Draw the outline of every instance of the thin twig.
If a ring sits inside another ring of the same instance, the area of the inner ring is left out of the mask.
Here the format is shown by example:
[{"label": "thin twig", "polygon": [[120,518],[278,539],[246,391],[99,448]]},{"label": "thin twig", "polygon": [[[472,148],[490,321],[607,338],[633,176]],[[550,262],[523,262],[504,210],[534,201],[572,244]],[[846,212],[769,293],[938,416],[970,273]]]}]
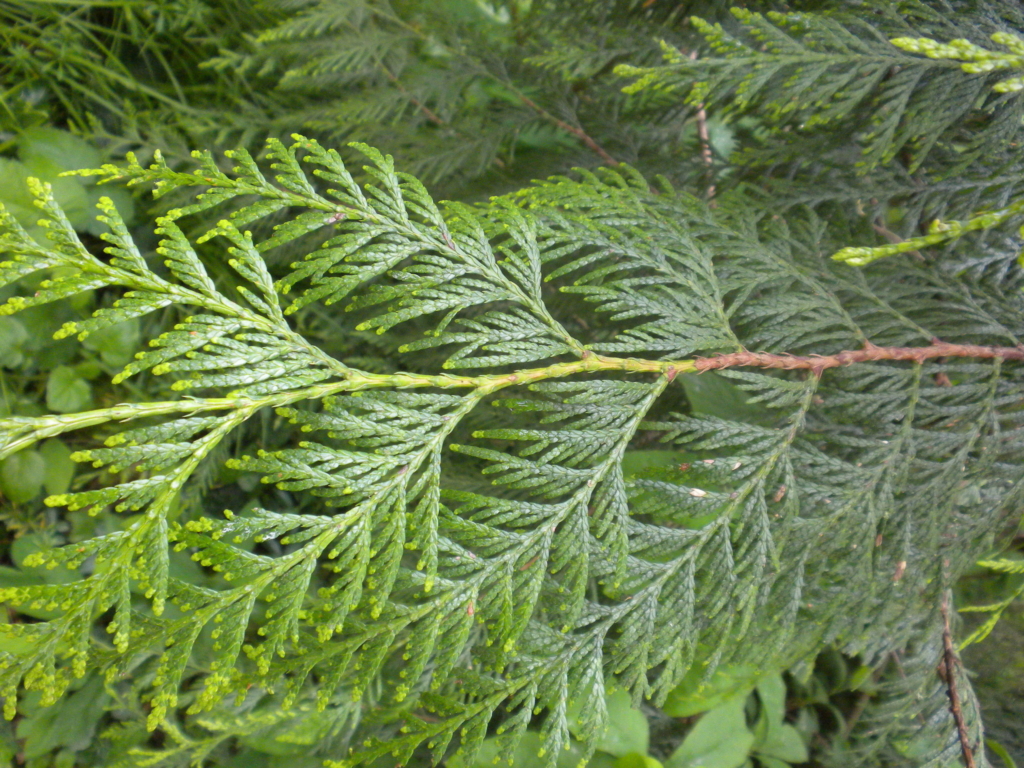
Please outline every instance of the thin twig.
[{"label": "thin twig", "polygon": [[379,66],[393,85],[402,93],[432,122],[440,126],[448,126],[447,122],[409,92],[402,84],[396,75],[385,65],[379,62]]},{"label": "thin twig", "polygon": [[873,361],[891,360],[923,363],[927,360],[942,357],[966,357],[986,359],[1024,360],[1024,345],[1013,347],[993,347],[965,344],[956,344],[937,341],[928,346],[914,347],[879,347],[869,342],[861,350],[848,350],[832,355],[814,355],[804,356],[744,351],[696,359],[694,366],[697,372],[743,366],[748,367],[773,368],[792,370],[799,369],[811,370],[816,376],[826,369]]},{"label": "thin twig", "polygon": [[585,145],[602,159],[607,165],[617,166],[621,163],[612,156],[581,128],[571,125],[545,110],[524,94],[515,89],[511,89],[524,105],[533,110],[540,116],[565,131],[575,136]]},{"label": "thin twig", "polygon": [[958,660],[952,643],[948,610],[948,596],[944,596],[941,606],[941,612],[944,624],[943,633],[943,662],[948,695],[950,702],[950,711],[956,724],[964,763],[966,768],[976,768],[972,749],[970,745],[969,735],[964,720],[957,688],[955,672]]},{"label": "thin twig", "polygon": [[[441,127],[445,127],[454,131],[457,135],[465,136],[464,133],[453,126],[443,118],[438,115],[421,101],[406,89],[397,76],[389,70],[389,68],[381,62],[377,62],[389,80],[402,94],[406,96],[413,105],[417,107],[428,120]],[[492,161],[498,168],[505,168],[505,162],[498,157],[494,157]]]},{"label": "thin twig", "polygon": [[[708,200],[713,200],[716,192],[716,186],[713,181],[713,156],[708,131],[706,110],[703,102],[697,105],[696,119],[698,136],[701,147],[701,155],[706,168],[707,189],[706,193]],[[693,51],[688,54],[690,59],[695,60],[698,55],[697,51]],[[710,206],[714,206],[713,201]]]}]

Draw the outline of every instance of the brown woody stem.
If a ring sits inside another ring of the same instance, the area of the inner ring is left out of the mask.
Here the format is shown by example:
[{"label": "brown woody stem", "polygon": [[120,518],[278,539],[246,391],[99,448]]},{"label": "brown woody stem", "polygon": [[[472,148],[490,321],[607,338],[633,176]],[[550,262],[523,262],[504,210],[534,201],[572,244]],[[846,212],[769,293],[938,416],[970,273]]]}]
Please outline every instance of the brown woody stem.
[{"label": "brown woody stem", "polygon": [[[714,207],[713,199],[716,191],[716,187],[713,181],[713,158],[707,122],[707,113],[703,102],[697,105],[696,115],[697,133],[700,144],[702,160],[706,166],[707,188],[707,198],[712,201],[709,206]],[[698,56],[697,51],[693,51],[688,54],[690,59],[696,60]]]},{"label": "brown woody stem", "polygon": [[561,129],[575,136],[586,146],[603,160],[607,165],[617,166],[621,163],[612,156],[581,128],[572,125],[562,120],[541,107],[532,100],[516,90],[516,95],[523,104],[534,111],[540,116]]},{"label": "brown woody stem", "polygon": [[967,728],[963,716],[956,681],[956,668],[959,662],[952,643],[948,611],[948,598],[944,597],[941,606],[941,612],[944,624],[943,635],[943,653],[942,664],[944,671],[944,677],[947,687],[947,694],[950,701],[950,710],[957,728],[965,768],[976,768],[975,762]]},{"label": "brown woody stem", "polygon": [[447,122],[439,116],[406,89],[395,74],[391,72],[389,68],[382,63],[378,64],[388,79],[401,93],[409,98],[410,102],[420,110],[428,120],[439,126],[447,126]]},{"label": "brown woody stem", "polygon": [[791,370],[802,369],[809,370],[818,375],[826,369],[866,362],[890,360],[923,363],[930,359],[950,357],[962,357],[986,359],[1024,360],[1024,345],[1005,347],[957,344],[936,341],[929,346],[913,347],[881,347],[868,343],[863,349],[843,351],[833,355],[811,355],[805,356],[744,351],[697,359],[694,363],[695,370],[700,372],[738,367],[773,368]]},{"label": "brown woody stem", "polygon": [[[445,127],[450,129],[460,136],[466,136],[463,132],[452,127],[446,120],[441,117],[420,100],[410,93],[401,82],[397,76],[388,69],[383,63],[378,63],[381,69],[392,84],[409,99],[412,104],[431,122],[441,127]],[[496,157],[491,161],[500,168],[505,168],[505,163],[500,158]]]}]

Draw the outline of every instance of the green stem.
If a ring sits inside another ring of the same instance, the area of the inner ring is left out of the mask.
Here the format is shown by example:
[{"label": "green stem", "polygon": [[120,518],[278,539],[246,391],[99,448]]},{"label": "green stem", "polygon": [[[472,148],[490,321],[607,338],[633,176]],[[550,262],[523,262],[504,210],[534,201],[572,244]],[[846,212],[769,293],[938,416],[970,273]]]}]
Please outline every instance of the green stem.
[{"label": "green stem", "polygon": [[234,409],[260,409],[266,407],[278,407],[305,400],[318,399],[332,394],[383,388],[474,388],[486,395],[508,386],[533,383],[553,378],[561,378],[587,372],[620,371],[639,373],[662,373],[695,371],[696,360],[662,361],[607,357],[589,353],[584,359],[540,368],[526,369],[507,374],[475,376],[432,375],[408,373],[374,374],[350,369],[345,380],[325,383],[257,398],[237,397],[202,398],[135,404],[126,404],[74,414],[0,419],[0,436],[6,435],[6,442],[0,443],[0,460],[41,440],[67,432],[112,421],[125,421],[148,417]]},{"label": "green stem", "polygon": [[935,358],[969,358],[1024,361],[1024,347],[991,347],[935,341],[932,345],[917,347],[879,347],[869,343],[861,350],[847,350],[831,355],[802,356],[744,351],[703,358],[664,361],[644,359],[608,357],[585,351],[582,359],[508,373],[476,376],[435,375],[410,373],[374,374],[341,366],[344,379],[256,398],[242,397],[205,398],[137,404],[127,404],[76,414],[0,419],[0,460],[40,440],[66,432],[115,420],[130,420],[144,417],[218,410],[277,407],[308,399],[318,399],[331,394],[385,388],[472,388],[486,395],[508,386],[527,385],[553,378],[563,378],[583,373],[616,372],[666,374],[670,382],[677,374],[743,367],[807,370],[818,376],[827,369],[868,362],[901,361],[921,364]]},{"label": "green stem", "polygon": [[943,244],[958,239],[970,232],[993,228],[1020,214],[1024,209],[1024,199],[1016,201],[1003,209],[973,217],[965,222],[934,220],[930,226],[928,234],[883,246],[875,247],[849,247],[841,249],[832,256],[833,260],[844,262],[852,266],[865,266],[879,259],[919,250],[931,246]]}]

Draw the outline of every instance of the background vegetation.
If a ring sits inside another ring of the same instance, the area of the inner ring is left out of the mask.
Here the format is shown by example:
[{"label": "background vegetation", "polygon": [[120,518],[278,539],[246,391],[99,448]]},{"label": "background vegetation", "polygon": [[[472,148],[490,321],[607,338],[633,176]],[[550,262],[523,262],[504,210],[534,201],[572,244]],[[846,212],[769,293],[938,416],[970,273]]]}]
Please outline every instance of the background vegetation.
[{"label": "background vegetation", "polygon": [[[914,237],[934,218],[955,219],[1017,198],[1024,175],[1014,144],[992,149],[1023,109],[986,92],[951,91],[939,73],[923,93],[905,84],[930,61],[892,49],[877,64],[881,94],[839,97],[826,76],[808,86],[789,71],[768,72],[737,104],[731,66],[706,53],[739,43],[715,37],[715,22],[734,32],[740,24],[728,8],[860,14],[888,38],[909,29],[941,39],[982,34],[966,28],[956,3],[733,3],[639,0],[569,3],[541,0],[395,0],[0,0],[0,202],[31,231],[36,217],[24,180],[31,175],[52,183],[56,198],[86,243],[100,233],[92,212],[101,191],[89,178],[59,176],[62,172],[119,160],[130,150],[147,164],[158,148],[173,167],[182,167],[193,148],[262,150],[264,139],[302,132],[355,157],[345,142],[362,140],[394,155],[399,167],[422,178],[436,197],[473,202],[519,188],[534,178],[621,162],[706,197],[743,187],[773,199],[777,210],[808,204],[860,242]],[[706,686],[693,675],[661,707],[632,711],[625,693],[609,694],[611,723],[590,766],[693,768],[841,764],[848,740],[883,671],[829,648],[812,664],[763,679],[759,670],[724,666]],[[169,399],[168,382],[146,373],[116,388],[109,383],[144,339],[155,338],[182,317],[175,307],[92,334],[82,343],[52,340],[55,331],[113,300],[104,288],[0,319],[0,417],[73,412],[132,399]],[[93,673],[52,708],[31,693],[0,732],[0,758],[35,768],[186,764],[188,754],[140,729],[149,705]],[[9,457],[0,464],[1,587],[71,578],[25,562],[41,547],[77,542],[128,524],[117,514],[75,515],[43,506],[44,496],[95,487],[101,472],[70,460],[79,445],[73,432]],[[964,650],[990,733],[993,762],[1024,765],[1024,620],[1019,599],[1024,576],[979,565],[958,587],[957,604],[999,607],[963,616],[962,638],[998,613],[992,634]],[[247,723],[219,723],[227,739],[212,764],[237,768],[322,765],[323,752],[346,737],[344,728],[323,718],[292,719],[256,712]],[[276,416],[266,413],[222,446],[179,500],[181,508],[246,509],[271,499],[276,510],[299,512],[308,499],[262,486],[222,462],[256,440],[266,448],[282,447]],[[339,311],[309,303],[294,318],[295,327],[326,351],[369,371],[387,373],[400,367],[390,348]],[[724,378],[690,382],[676,406],[691,413],[764,419]],[[182,192],[154,199],[106,186],[138,242],[153,250],[152,216],[187,202]],[[652,447],[628,458],[637,474],[686,460]],[[183,554],[171,560],[172,572],[193,583],[213,585],[217,579]],[[849,55],[861,42],[834,30],[818,42],[830,56]],[[1004,560],[1021,560],[1021,535],[1009,524],[999,544]],[[539,741],[526,738],[515,755],[516,766],[533,766]],[[217,282],[232,282],[230,270],[211,248],[206,263]],[[686,101],[667,95],[697,78],[712,84]],[[991,5],[991,13],[1024,30],[1008,3]],[[752,34],[738,36],[754,56],[762,42],[756,20]],[[275,252],[270,267],[278,270],[296,255],[286,247]],[[675,68],[663,66],[664,44],[679,52]],[[201,214],[189,223],[191,235],[213,224]],[[472,766],[491,765],[490,742]],[[1003,247],[996,232],[976,250]],[[425,350],[424,369],[443,359]],[[659,87],[629,88],[643,76]],[[980,257],[963,270],[990,268]],[[268,231],[285,214],[258,224]],[[558,764],[574,764],[572,750]]]}]

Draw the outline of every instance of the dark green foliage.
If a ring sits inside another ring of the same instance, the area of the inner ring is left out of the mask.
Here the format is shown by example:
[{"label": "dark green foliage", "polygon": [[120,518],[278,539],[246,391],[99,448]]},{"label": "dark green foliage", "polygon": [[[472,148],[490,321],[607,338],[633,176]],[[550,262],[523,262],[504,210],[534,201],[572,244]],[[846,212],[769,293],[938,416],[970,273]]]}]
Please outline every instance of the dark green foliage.
[{"label": "dark green foliage", "polygon": [[[180,125],[202,126],[209,135],[231,110],[215,116],[204,110],[212,93],[222,99],[239,81],[212,81],[210,72],[198,69],[206,57],[215,54],[220,46],[238,44],[243,33],[262,23],[274,23],[275,17],[246,0],[185,0],[176,3],[163,0],[119,0],[74,4],[9,0],[0,7],[0,44],[5,52],[0,72],[5,91],[0,99],[0,128],[25,128],[45,121],[66,122],[83,131],[98,121],[123,126],[139,118],[145,126],[153,115],[180,115]],[[253,95],[251,91],[237,98],[240,105]]]},{"label": "dark green foliage", "polygon": [[[559,3],[478,3],[473,0],[392,3],[381,0],[327,0],[323,2],[192,0],[173,5],[155,0],[120,0],[103,9],[82,8],[73,14],[28,2],[12,2],[6,11],[12,50],[20,52],[28,39],[46,51],[37,57],[19,53],[0,74],[8,89],[0,129],[15,130],[49,119],[68,120],[116,149],[137,151],[146,159],[155,148],[179,162],[194,145],[244,146],[255,153],[267,135],[283,138],[297,130],[339,148],[352,139],[388,147],[406,169],[437,189],[479,195],[481,191],[514,188],[536,174],[568,169],[600,145],[607,161],[661,161],[667,152],[680,158],[691,153],[692,139],[683,147],[675,137],[678,121],[687,119],[678,106],[652,111],[644,98],[627,98],[612,70],[616,63],[654,64],[659,58],[658,38],[697,40],[683,25],[687,8],[664,9],[637,2],[598,2],[570,9]],[[702,12],[726,13],[726,3],[700,3]]]},{"label": "dark green foliage", "polygon": [[[604,161],[608,146],[695,189],[624,166],[582,169],[473,204],[440,201],[390,156],[359,142],[339,152],[303,135],[224,153],[196,152],[190,165],[160,154],[77,174],[152,190],[164,205],[151,233],[127,223],[107,196],[91,235],[64,210],[52,185],[30,181],[41,224],[3,212],[0,321],[71,306],[56,338],[95,346],[105,368],[89,381],[78,364],[54,367],[45,385],[49,415],[20,411],[0,421],[3,494],[20,505],[45,489],[69,531],[12,561],[0,596],[22,620],[0,626],[0,689],[11,717],[27,706],[26,733],[44,728],[38,703],[71,711],[116,705],[118,724],[104,734],[108,765],[219,765],[253,753],[350,763],[475,765],[479,755],[511,758],[527,744],[540,764],[644,758],[648,744],[608,748],[609,709],[628,701],[683,716],[710,710],[667,761],[681,767],[712,748],[768,766],[802,760],[804,743],[785,717],[786,687],[820,704],[823,668],[856,663],[833,688],[864,695],[813,757],[826,765],[957,765],[962,748],[936,666],[944,649],[942,609],[954,585],[1017,526],[1024,488],[1024,366],[1010,354],[768,370],[742,364],[699,375],[700,359],[747,350],[810,356],[874,347],[925,347],[935,342],[1019,349],[1024,335],[1024,273],[1017,261],[1015,176],[993,179],[990,166],[1015,152],[1020,92],[991,90],[1014,72],[980,74],[892,46],[889,37],[970,37],[1024,27],[1010,9],[988,4],[955,24],[944,4],[763,16],[744,11],[696,26],[712,49],[694,60],[677,49],[697,42],[676,13],[626,2],[576,8],[469,5],[443,19],[412,5],[318,2],[276,7],[279,25],[219,58],[220,66],[280,82],[277,120],[335,137],[372,137],[415,159],[408,166],[454,188],[514,158],[532,120],[560,136],[544,153],[557,171],[566,137]],[[666,162],[683,151],[658,132],[747,112],[759,123],[736,156]],[[934,227],[943,237],[880,252],[872,247],[941,214],[985,225]],[[962,668],[955,676],[972,748],[983,765],[979,706]],[[547,72],[544,95],[575,109],[558,117],[520,85],[529,65]],[[61,741],[31,737],[33,756],[80,749],[96,721]],[[882,259],[861,268],[830,257],[851,247]],[[667,65],[655,67],[653,33],[669,39]],[[845,204],[844,179],[868,200],[860,210]],[[39,467],[81,465],[77,481]],[[622,94],[611,68],[640,78]],[[14,326],[0,326],[18,350],[25,341]],[[971,219],[996,200],[1004,214]]]}]

